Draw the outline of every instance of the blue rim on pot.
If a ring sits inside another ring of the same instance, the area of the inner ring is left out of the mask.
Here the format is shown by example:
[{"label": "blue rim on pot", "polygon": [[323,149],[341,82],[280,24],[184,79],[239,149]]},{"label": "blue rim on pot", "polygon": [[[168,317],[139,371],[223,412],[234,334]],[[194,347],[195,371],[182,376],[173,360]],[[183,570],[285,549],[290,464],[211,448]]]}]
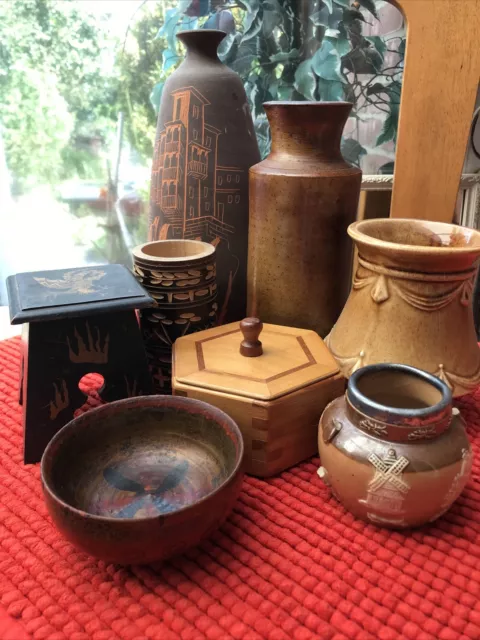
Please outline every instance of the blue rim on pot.
[{"label": "blue rim on pot", "polygon": [[[347,390],[347,397],[351,405],[361,411],[377,418],[388,409],[391,422],[399,424],[407,417],[414,417],[424,419],[428,419],[448,408],[452,401],[452,395],[450,390],[444,382],[434,375],[422,370],[408,365],[387,363],[368,365],[355,371],[349,379]],[[438,390],[441,396],[436,404],[423,408],[410,408],[396,407],[379,403],[362,392],[362,381],[365,377],[374,374],[379,375],[392,374],[402,373],[424,382]]]}]

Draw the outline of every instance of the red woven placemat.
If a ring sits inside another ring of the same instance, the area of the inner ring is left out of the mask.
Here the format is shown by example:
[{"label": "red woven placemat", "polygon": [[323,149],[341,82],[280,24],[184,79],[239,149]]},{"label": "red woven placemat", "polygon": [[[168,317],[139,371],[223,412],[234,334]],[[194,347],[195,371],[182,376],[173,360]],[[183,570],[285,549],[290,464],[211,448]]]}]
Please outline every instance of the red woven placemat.
[{"label": "red woven placemat", "polygon": [[19,344],[16,339],[0,343],[0,606],[11,618],[6,621],[0,608],[0,640],[22,640],[28,636],[40,640],[144,640],[196,639],[347,640],[453,640],[480,640],[480,495],[479,491],[480,393],[459,403],[476,453],[472,480],[453,508],[435,524],[407,535],[376,528],[355,520],[333,500],[316,475],[318,460],[302,464],[269,481],[247,478],[240,499],[226,525],[200,547],[164,565],[124,568],[99,562],[78,551],[58,535],[46,513],[41,494],[38,466],[22,465],[21,411],[17,403]]}]

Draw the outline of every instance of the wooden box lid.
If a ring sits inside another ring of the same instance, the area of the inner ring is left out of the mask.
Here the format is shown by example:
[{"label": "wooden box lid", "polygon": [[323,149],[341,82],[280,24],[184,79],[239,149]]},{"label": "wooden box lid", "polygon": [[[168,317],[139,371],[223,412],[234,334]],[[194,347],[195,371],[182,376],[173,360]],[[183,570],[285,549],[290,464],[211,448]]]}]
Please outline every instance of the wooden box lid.
[{"label": "wooden box lid", "polygon": [[[266,401],[272,400],[334,375],[340,372],[335,361],[321,338],[314,331],[261,323],[258,319],[246,319],[240,323],[237,322],[181,337],[175,342],[173,355],[174,381],[196,387]],[[240,352],[241,344],[244,355]]]},{"label": "wooden box lid", "polygon": [[125,266],[115,264],[90,267],[22,273],[7,277],[7,288],[9,300],[11,324],[78,317],[101,313],[138,309],[155,305],[154,301]]}]

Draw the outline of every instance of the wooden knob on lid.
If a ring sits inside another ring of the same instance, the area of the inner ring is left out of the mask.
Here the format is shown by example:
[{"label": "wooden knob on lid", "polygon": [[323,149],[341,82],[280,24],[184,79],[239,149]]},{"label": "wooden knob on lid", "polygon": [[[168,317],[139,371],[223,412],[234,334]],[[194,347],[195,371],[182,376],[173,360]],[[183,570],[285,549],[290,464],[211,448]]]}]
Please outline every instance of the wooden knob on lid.
[{"label": "wooden knob on lid", "polygon": [[250,318],[246,318],[240,322],[240,328],[243,334],[244,339],[241,343],[240,350],[241,355],[248,357],[256,357],[262,355],[263,351],[262,344],[258,339],[263,327],[263,323],[257,318],[252,317]]}]

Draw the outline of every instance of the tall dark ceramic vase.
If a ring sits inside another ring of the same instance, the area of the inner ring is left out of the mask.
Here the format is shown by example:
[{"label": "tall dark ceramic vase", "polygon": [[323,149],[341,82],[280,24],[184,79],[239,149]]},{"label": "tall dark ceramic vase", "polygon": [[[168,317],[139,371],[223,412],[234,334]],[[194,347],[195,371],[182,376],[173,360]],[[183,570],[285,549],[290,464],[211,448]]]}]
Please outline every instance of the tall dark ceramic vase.
[{"label": "tall dark ceramic vase", "polygon": [[238,75],[221,63],[217,56],[217,47],[226,35],[223,31],[205,30],[183,31],[177,35],[187,48],[186,58],[165,84],[159,113],[152,171],[150,201],[149,240],[190,239],[209,242],[217,248],[218,324],[242,319],[246,314],[246,281],[248,238],[248,169],[260,159],[252,120],[242,82]]},{"label": "tall dark ceramic vase", "polygon": [[347,232],[348,225],[355,220],[361,183],[361,171],[345,162],[340,151],[341,135],[352,106],[344,102],[273,102],[264,104],[271,128],[272,146],[270,156],[250,170],[250,225],[248,263],[248,314],[260,317],[265,322],[315,330],[323,337],[329,332],[343,308],[350,289],[352,248]]}]

